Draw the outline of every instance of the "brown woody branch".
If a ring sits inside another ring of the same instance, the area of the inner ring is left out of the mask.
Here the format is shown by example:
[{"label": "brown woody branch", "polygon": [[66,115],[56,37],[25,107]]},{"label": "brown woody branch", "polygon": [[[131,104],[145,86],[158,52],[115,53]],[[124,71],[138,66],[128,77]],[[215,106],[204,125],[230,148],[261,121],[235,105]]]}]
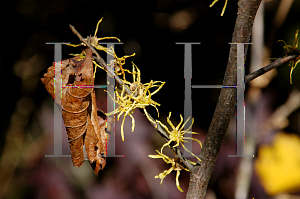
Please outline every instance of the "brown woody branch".
[{"label": "brown woody branch", "polygon": [[[187,195],[187,199],[194,199],[199,198],[204,199],[206,194],[208,184],[211,174],[216,162],[217,157],[221,147],[232,115],[236,105],[236,96],[237,92],[235,88],[222,88],[217,105],[206,137],[200,155],[201,161],[199,165],[196,165],[192,171],[191,171],[189,187]],[[238,10],[236,22],[232,38],[232,43],[239,43],[243,42],[245,43],[249,42],[253,24],[255,16],[261,2],[261,0],[240,0],[238,3]],[[231,45],[227,66],[223,82],[223,85],[236,85],[237,57],[237,45]],[[247,49],[246,47],[245,53],[247,53]]]},{"label": "brown woody branch", "polygon": [[300,51],[298,51],[297,54],[286,56],[288,57],[280,58],[276,59],[275,61],[268,65],[262,68],[261,68],[254,72],[245,76],[245,83],[248,83],[254,79],[264,74],[269,71],[282,65],[294,59],[299,56],[299,53]]},{"label": "brown woody branch", "polygon": [[[123,86],[124,83],[123,82],[115,72],[113,67],[108,67],[106,63],[103,59],[98,53],[95,49],[87,40],[83,38],[80,34],[75,28],[74,26],[70,25],[69,25],[73,33],[87,46],[91,49],[96,56],[97,57],[93,57],[112,77],[113,75],[117,83],[121,86]],[[173,150],[175,154],[179,157],[182,162],[186,167],[188,169],[191,171],[193,169],[193,165],[186,159],[178,147],[174,147],[170,149]],[[168,141],[169,141],[169,139],[168,135],[165,131],[158,123],[149,121],[152,125],[161,136]],[[133,94],[132,93],[130,89],[125,85],[124,84],[125,89],[125,92],[129,95]],[[153,121],[155,121],[149,113],[148,114],[149,116],[152,120]]]}]

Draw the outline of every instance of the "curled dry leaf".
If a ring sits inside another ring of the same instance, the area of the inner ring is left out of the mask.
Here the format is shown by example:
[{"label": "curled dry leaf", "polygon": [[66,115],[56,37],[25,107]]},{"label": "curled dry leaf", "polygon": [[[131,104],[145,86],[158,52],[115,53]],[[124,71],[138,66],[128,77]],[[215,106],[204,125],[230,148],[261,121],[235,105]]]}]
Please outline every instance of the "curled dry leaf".
[{"label": "curled dry leaf", "polygon": [[[61,109],[68,136],[70,146],[73,165],[79,167],[84,163],[84,145],[86,151],[87,157],[96,175],[98,175],[98,172],[104,168],[106,163],[106,150],[109,137],[106,133],[106,130],[110,131],[111,127],[108,122],[107,129],[106,129],[105,114],[103,114],[96,108],[96,101],[95,92],[93,87],[94,83],[93,73],[92,50],[87,48],[86,56],[84,60],[80,61],[78,57],[73,58],[61,61],[62,73],[61,75],[62,79],[62,85],[67,85],[62,88]],[[54,65],[48,68],[47,72],[41,80],[47,90],[54,100],[55,99],[54,90],[54,84],[55,62]],[[60,91],[55,91],[56,95],[60,96]],[[111,122],[112,118],[106,119]],[[61,103],[55,102],[59,105]]]}]

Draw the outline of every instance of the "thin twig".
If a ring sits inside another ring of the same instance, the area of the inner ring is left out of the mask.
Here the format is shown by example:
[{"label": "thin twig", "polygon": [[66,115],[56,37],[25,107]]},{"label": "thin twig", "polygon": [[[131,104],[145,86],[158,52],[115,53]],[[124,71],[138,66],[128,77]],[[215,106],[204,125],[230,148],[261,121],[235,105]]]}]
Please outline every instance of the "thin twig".
[{"label": "thin twig", "polygon": [[[93,57],[110,75],[114,77],[117,83],[121,86],[123,86],[124,83],[123,82],[114,71],[114,68],[112,67],[108,67],[106,63],[91,44],[87,42],[87,40],[83,38],[80,34],[75,28],[74,26],[70,25],[69,25],[73,33],[87,46],[91,49],[96,56],[97,57]],[[192,171],[194,166],[184,157],[182,153],[178,147],[170,147],[170,149],[174,151],[188,170]],[[155,129],[162,137],[168,141],[169,141],[169,139],[168,135],[165,131],[158,123],[149,121]],[[130,95],[132,94],[131,90],[125,85],[124,86],[125,87],[124,89],[127,94]],[[151,120],[154,121],[155,121],[149,113],[148,114]]]},{"label": "thin twig", "polygon": [[[110,67],[108,67],[106,63],[103,59],[98,53],[92,45],[85,40],[75,28],[74,26],[70,25],[69,25],[72,31],[75,35],[79,37],[80,41],[81,41],[87,46],[91,49],[96,56],[96,57],[93,58],[103,67],[104,67],[111,76],[114,76],[117,82],[120,86],[123,86],[123,81],[114,73],[114,69]],[[125,92],[129,95],[131,95],[132,94],[129,88],[125,85],[124,84],[125,88]]]},{"label": "thin twig", "polygon": [[252,73],[245,76],[245,83],[248,83],[254,79],[264,74],[269,71],[282,65],[294,59],[298,56],[300,51],[298,51],[298,54],[292,55],[286,56],[288,57],[280,58],[276,59],[275,61],[268,65]]}]

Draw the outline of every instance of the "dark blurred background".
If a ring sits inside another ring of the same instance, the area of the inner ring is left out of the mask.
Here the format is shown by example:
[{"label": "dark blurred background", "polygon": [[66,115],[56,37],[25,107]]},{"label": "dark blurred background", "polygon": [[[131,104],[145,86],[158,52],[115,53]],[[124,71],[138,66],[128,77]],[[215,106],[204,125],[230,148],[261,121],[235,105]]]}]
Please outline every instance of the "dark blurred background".
[{"label": "dark blurred background", "polygon": [[[193,45],[192,67],[192,85],[221,85],[225,71],[237,10],[237,0],[229,0],[224,16],[220,16],[224,4],[221,0],[210,9],[211,0],[179,0],[133,1],[94,1],[80,0],[76,1],[60,0],[46,1],[28,0],[8,1],[3,9],[2,24],[2,52],[0,56],[0,72],[3,77],[0,146],[0,198],[143,198],[185,198],[189,180],[189,172],[182,171],[180,177],[180,184],[185,193],[178,192],[175,183],[175,171],[167,176],[162,183],[153,177],[169,167],[163,161],[148,158],[148,154],[155,154],[155,150],[160,148],[164,140],[158,135],[140,112],[135,111],[136,126],[135,131],[130,133],[131,119],[126,117],[125,132],[125,143],[120,140],[120,121],[116,126],[116,154],[124,155],[124,158],[109,158],[105,169],[96,178],[87,162],[79,169],[72,166],[71,158],[45,158],[45,155],[53,154],[53,102],[40,80],[54,60],[54,45],[46,45],[46,42],[70,42],[76,45],[80,41],[69,28],[70,23],[84,36],[93,35],[98,19],[105,17],[99,27],[98,37],[115,36],[125,43],[115,48],[118,57],[136,52],[136,56],[127,59],[124,67],[131,70],[131,60],[141,69],[142,84],[151,80],[167,82],[160,91],[152,97],[160,104],[160,121],[165,122],[170,111],[172,111],[172,122],[177,125],[184,110],[184,47],[175,42],[201,42],[201,45]],[[299,135],[300,129],[299,121],[300,117],[299,102],[300,71],[298,67],[293,73],[293,85],[289,83],[290,67],[286,64],[277,70],[269,73],[255,82],[246,86],[246,153],[255,154],[255,158],[246,161],[247,168],[242,166],[243,158],[230,158],[226,155],[235,155],[235,114],[218,158],[208,189],[207,198],[240,198],[236,191],[241,190],[249,198],[265,198],[296,197],[300,183],[296,182],[293,189],[268,189],[263,177],[257,175],[254,168],[254,163],[261,145],[272,144],[274,137],[278,132]],[[296,30],[300,28],[300,2],[296,0],[265,0],[252,40],[256,47],[250,46],[245,67],[246,74],[271,62],[270,58],[284,57],[283,43],[276,43],[281,38],[292,46]],[[200,133],[194,137],[203,142],[206,134],[217,102],[220,89],[192,89],[192,104],[195,121],[193,131]],[[98,107],[104,110],[106,106],[104,89],[97,89]],[[69,58],[71,53],[80,53],[83,48],[63,47],[63,59]],[[105,72],[97,69],[96,83],[101,84],[105,83]],[[63,135],[63,154],[70,154],[67,138]],[[155,108],[149,108],[150,115],[157,116]],[[200,147],[194,144],[194,153],[199,155]],[[240,174],[248,171],[249,175],[242,178]],[[247,184],[240,188],[241,180]]]}]

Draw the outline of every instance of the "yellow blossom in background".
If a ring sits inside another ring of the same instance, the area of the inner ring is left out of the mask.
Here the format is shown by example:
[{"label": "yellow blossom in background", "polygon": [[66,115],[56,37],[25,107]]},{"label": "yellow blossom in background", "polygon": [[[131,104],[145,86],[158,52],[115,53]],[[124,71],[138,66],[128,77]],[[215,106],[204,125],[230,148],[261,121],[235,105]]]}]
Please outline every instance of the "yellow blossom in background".
[{"label": "yellow blossom in background", "polygon": [[[282,47],[286,50],[286,54],[287,56],[297,52],[298,51],[297,47],[298,49],[298,45],[299,39],[300,37],[298,37],[299,31],[298,29],[295,34],[295,37],[293,46],[289,45],[286,44],[285,41],[281,40],[278,40],[278,42],[280,41],[284,43],[285,45]],[[292,85],[292,74],[297,65],[300,61],[300,56],[296,57],[293,61],[292,59],[289,63],[290,68],[291,66],[290,75],[290,82]]]},{"label": "yellow blossom in background", "polygon": [[[225,12],[226,7],[228,2],[228,0],[225,0],[225,2],[224,6],[222,10],[221,16],[223,16]],[[212,7],[215,3],[219,1],[220,0],[214,0],[210,5],[209,7]]]},{"label": "yellow blossom in background", "polygon": [[170,169],[166,170],[159,174],[155,176],[155,178],[159,178],[161,179],[161,183],[160,184],[162,183],[164,178],[174,170],[175,172],[176,170],[176,185],[179,191],[183,192],[179,184],[179,179],[181,169],[182,170],[190,171],[188,169],[184,167],[180,164],[178,162],[179,159],[174,158],[174,159],[169,157],[162,153],[160,153],[157,149],[156,152],[160,155],[148,155],[148,157],[153,158],[162,158],[167,164],[171,164],[172,165]]},{"label": "yellow blossom in background", "polygon": [[255,162],[255,167],[256,171],[265,190],[268,194],[273,195],[284,192],[289,192],[300,191],[300,140],[299,136],[291,134],[279,133],[274,137],[274,140],[272,146],[264,145],[259,148],[258,153],[258,158]]}]

